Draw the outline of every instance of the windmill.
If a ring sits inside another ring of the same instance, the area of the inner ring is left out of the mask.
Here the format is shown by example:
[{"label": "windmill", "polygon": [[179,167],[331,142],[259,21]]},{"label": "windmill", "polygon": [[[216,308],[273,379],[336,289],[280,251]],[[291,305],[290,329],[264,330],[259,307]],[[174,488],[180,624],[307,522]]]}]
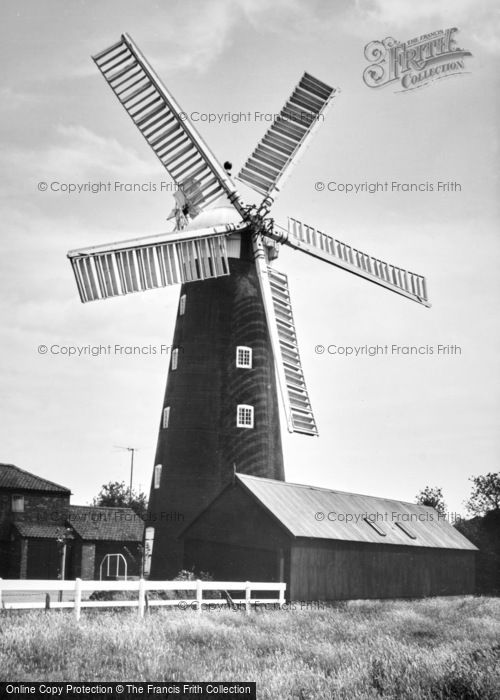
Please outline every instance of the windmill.
[{"label": "windmill", "polygon": [[278,394],[282,401],[287,430],[314,436],[318,434],[301,366],[286,275],[271,266],[282,244],[331,264],[428,307],[425,278],[367,254],[292,218],[285,229],[275,224],[269,213],[273,202],[301,151],[317,128],[336,91],[305,72],[284,107],[236,177],[259,194],[262,201],[257,205],[244,204],[227,169],[222,167],[130,37],[124,33],[119,42],[93,57],[107,83],[178,187],[174,212],[175,226],[172,232],[68,252],[82,302],[87,302],[177,284],[182,284],[152,480],[145,542],[152,553],[150,575],[154,578],[168,578],[182,569],[183,551],[176,534],[219,492],[235,471],[284,481]]}]

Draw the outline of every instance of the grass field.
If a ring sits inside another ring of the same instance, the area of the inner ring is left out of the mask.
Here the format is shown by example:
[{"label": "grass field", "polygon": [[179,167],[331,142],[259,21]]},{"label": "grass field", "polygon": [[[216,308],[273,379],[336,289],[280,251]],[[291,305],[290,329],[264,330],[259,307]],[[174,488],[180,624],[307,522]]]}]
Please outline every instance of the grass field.
[{"label": "grass field", "polygon": [[469,700],[491,700],[500,698],[500,598],[441,598],[415,601],[352,601],[322,610],[254,612],[248,617],[241,612],[204,612],[200,617],[191,611],[155,610],[139,621],[136,611],[83,611],[81,622],[75,623],[69,611],[4,611],[0,613],[0,680],[163,681],[256,680],[259,700],[344,698],[350,700],[374,698],[415,699],[461,698]]}]

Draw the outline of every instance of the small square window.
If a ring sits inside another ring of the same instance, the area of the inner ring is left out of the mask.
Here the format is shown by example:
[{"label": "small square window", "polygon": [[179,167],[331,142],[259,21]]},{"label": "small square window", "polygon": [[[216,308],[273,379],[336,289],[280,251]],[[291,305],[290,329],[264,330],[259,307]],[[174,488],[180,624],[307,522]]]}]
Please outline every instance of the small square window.
[{"label": "small square window", "polygon": [[163,429],[167,429],[169,425],[169,423],[170,407],[165,407],[163,411],[163,420],[162,425]]},{"label": "small square window", "polygon": [[178,350],[177,348],[172,351],[171,366],[171,370],[176,370],[178,365]]},{"label": "small square window", "polygon": [[238,346],[236,350],[236,367],[241,368],[252,368],[252,348],[245,346]]},{"label": "small square window", "polygon": [[254,428],[254,407],[247,405],[237,405],[237,427],[244,428]]},{"label": "small square window", "polygon": [[179,315],[181,316],[185,314],[186,304],[186,295],[184,294],[180,296],[179,307]]},{"label": "small square window", "polygon": [[161,464],[157,464],[154,468],[154,488],[157,489],[160,487],[161,475],[162,470],[162,466]]},{"label": "small square window", "polygon": [[11,500],[11,506],[12,512],[24,513],[24,496],[20,495],[12,495]]}]

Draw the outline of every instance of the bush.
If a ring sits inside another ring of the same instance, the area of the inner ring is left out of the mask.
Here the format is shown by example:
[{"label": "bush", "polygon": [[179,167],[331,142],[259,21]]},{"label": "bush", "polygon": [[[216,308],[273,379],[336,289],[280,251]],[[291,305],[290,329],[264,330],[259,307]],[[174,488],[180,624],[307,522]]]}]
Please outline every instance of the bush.
[{"label": "bush", "polygon": [[[150,599],[169,600],[191,600],[196,598],[196,592],[192,590],[180,590],[172,591],[152,590],[147,592]],[[198,580],[207,581],[213,581],[214,579],[210,573],[202,571],[196,574],[193,570],[182,569],[174,578],[173,581],[194,581]],[[204,591],[203,596],[204,599],[221,599],[220,591]]]}]

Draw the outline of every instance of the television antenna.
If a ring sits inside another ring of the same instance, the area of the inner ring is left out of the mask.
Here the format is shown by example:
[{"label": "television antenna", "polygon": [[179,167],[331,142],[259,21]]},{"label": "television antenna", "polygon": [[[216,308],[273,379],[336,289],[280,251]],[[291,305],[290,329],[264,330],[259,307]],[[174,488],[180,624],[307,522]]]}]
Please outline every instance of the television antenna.
[{"label": "television antenna", "polygon": [[135,452],[139,451],[140,448],[136,447],[124,446],[120,446],[114,445],[115,449],[119,449],[124,450],[130,452],[130,473],[129,496],[129,501],[133,500],[132,499],[133,474]]}]

